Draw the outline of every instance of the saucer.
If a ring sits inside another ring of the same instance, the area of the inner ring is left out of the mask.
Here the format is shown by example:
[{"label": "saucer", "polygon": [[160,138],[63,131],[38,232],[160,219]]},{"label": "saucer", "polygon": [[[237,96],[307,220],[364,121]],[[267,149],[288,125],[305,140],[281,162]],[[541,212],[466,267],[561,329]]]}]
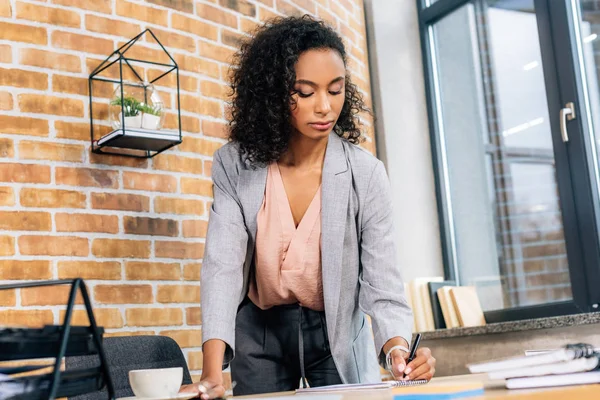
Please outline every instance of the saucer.
[{"label": "saucer", "polygon": [[137,397],[135,396],[119,398],[116,400],[187,400],[193,398],[197,396],[197,394],[189,393],[180,393],[172,397],[154,397],[150,398],[144,397]]}]

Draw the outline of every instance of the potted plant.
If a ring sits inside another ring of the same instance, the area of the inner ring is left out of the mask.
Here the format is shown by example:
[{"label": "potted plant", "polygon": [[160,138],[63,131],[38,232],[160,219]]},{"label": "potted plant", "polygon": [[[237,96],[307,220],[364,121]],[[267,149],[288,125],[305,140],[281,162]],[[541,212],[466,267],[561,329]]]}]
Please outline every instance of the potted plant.
[{"label": "potted plant", "polygon": [[140,102],[131,96],[127,96],[122,99],[118,97],[112,100],[110,104],[114,106],[122,107],[122,113],[119,112],[119,123],[122,119],[122,115],[124,112],[125,128],[141,128],[142,124],[142,115],[140,112]]},{"label": "potted plant", "polygon": [[142,114],[142,128],[152,130],[156,130],[161,128],[161,109],[157,106],[151,106],[147,104],[140,103],[138,107],[139,110]]}]

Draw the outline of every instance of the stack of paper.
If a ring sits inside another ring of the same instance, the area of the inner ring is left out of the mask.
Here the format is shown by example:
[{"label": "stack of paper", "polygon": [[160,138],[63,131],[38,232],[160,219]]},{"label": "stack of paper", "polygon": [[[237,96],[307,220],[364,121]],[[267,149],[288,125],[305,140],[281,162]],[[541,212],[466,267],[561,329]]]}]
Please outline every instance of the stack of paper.
[{"label": "stack of paper", "polygon": [[506,379],[506,388],[518,388],[571,385],[585,383],[600,383],[600,372],[587,373],[600,367],[600,354],[596,352],[592,346],[584,344],[566,345],[565,348],[536,355],[516,357],[467,365],[471,373],[487,373],[491,380]]}]

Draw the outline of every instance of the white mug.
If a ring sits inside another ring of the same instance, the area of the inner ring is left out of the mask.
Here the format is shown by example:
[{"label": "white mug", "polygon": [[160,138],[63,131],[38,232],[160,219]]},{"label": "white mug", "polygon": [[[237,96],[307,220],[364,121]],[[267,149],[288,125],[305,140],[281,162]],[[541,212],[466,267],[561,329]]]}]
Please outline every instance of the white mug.
[{"label": "white mug", "polygon": [[145,398],[172,398],[177,395],[181,386],[183,379],[183,367],[176,367],[174,368],[163,368],[155,369],[135,370],[129,371],[129,383],[136,397]]}]

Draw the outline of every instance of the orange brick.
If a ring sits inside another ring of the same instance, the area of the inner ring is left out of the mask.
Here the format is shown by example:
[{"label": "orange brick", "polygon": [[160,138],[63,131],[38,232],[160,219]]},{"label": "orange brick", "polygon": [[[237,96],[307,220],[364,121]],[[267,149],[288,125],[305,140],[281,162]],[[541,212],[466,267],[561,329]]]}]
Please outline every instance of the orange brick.
[{"label": "orange brick", "polygon": [[211,97],[223,100],[229,100],[230,89],[228,86],[224,85],[211,81],[200,81],[200,89],[203,96]]},{"label": "orange brick", "polygon": [[168,175],[139,173],[135,172],[123,171],[123,184],[125,189],[130,189],[147,191],[170,192],[175,192],[177,189],[177,180],[174,176]]},{"label": "orange brick", "polygon": [[111,54],[113,50],[113,41],[92,36],[60,31],[54,31],[51,38],[52,46],[72,50],[81,51],[89,53],[105,55],[106,54]]},{"label": "orange brick", "polygon": [[92,244],[92,254],[97,257],[114,258],[149,258],[150,254],[150,241],[142,241],[118,239],[104,239],[100,238],[94,240]]},{"label": "orange brick", "polygon": [[65,190],[53,189],[23,188],[20,192],[20,201],[22,206],[29,207],[65,208],[85,208],[86,194],[81,192]]},{"label": "orange brick", "polygon": [[12,94],[8,92],[2,91],[0,91],[0,110],[12,110],[14,105]]},{"label": "orange brick", "polygon": [[175,340],[181,348],[198,347],[202,347],[202,334],[200,329],[192,330],[177,330],[161,331],[160,335],[169,337]]},{"label": "orange brick", "polygon": [[235,51],[230,48],[202,41],[199,41],[199,55],[205,57],[218,61],[225,63],[231,63],[234,52]]},{"label": "orange brick", "polygon": [[254,17],[256,14],[256,6],[250,2],[246,0],[219,0],[219,4],[224,7],[231,9],[247,16]]},{"label": "orange brick", "polygon": [[63,144],[43,142],[25,141],[21,141],[19,144],[19,155],[21,159],[47,160],[71,162],[83,162],[85,149],[82,145]]},{"label": "orange brick", "polygon": [[347,12],[344,8],[333,2],[330,3],[330,8],[331,12],[337,16],[343,21],[347,21]]},{"label": "orange brick", "polygon": [[[59,305],[65,305],[68,303],[69,295],[71,288],[70,286],[62,285],[57,285],[55,286],[46,286],[31,288],[25,288],[21,289],[21,305],[26,306],[36,306]],[[80,291],[77,291],[76,300],[76,304],[83,304]]]},{"label": "orange brick", "polygon": [[116,171],[82,168],[76,168],[56,167],[56,183],[74,186],[99,187],[108,188],[118,188],[118,172]]},{"label": "orange brick", "polygon": [[301,16],[305,13],[296,6],[286,2],[282,0],[276,0],[276,9],[280,12],[287,16],[294,16],[299,17]]},{"label": "orange brick", "polygon": [[153,302],[152,285],[96,285],[94,288],[94,301],[101,304],[144,304]]},{"label": "orange brick", "polygon": [[[196,92],[198,87],[198,79],[194,77],[183,75],[180,74],[180,89],[188,91]],[[177,85],[176,73],[170,73],[163,76],[157,81],[153,84],[158,87],[166,87],[176,89]],[[152,81],[157,78],[165,72],[161,70],[149,69],[148,72],[148,80]]]},{"label": "orange brick", "polygon": [[87,238],[63,236],[58,237],[50,236],[24,235],[19,237],[18,241],[20,253],[24,255],[38,255],[61,256],[87,256],[89,253],[89,243]]},{"label": "orange brick", "polygon": [[157,213],[182,214],[193,215],[204,215],[205,209],[204,202],[200,200],[195,200],[160,197],[156,197],[154,203],[154,211]]},{"label": "orange brick", "polygon": [[337,28],[338,24],[338,20],[337,19],[334,15],[324,8],[322,7],[318,7],[318,16],[323,20],[327,22],[330,26],[335,27]]},{"label": "orange brick", "polygon": [[189,36],[180,35],[172,32],[173,31],[163,31],[158,29],[154,29],[153,32],[157,37],[160,42],[167,48],[176,48],[184,50],[195,54],[196,48],[196,40]]},{"label": "orange brick", "polygon": [[139,326],[143,327],[150,326],[170,326],[181,325],[183,321],[183,314],[180,308],[130,308],[126,310],[126,326]]},{"label": "orange brick", "polygon": [[0,44],[0,62],[5,63],[11,63],[12,61],[12,50],[11,46],[6,44],[2,44],[1,46]]},{"label": "orange brick", "polygon": [[50,214],[45,212],[12,211],[0,211],[0,230],[36,231],[50,231],[52,227]]},{"label": "orange brick", "polygon": [[7,138],[0,138],[0,157],[13,157],[14,155],[14,149],[13,142],[11,139]]},{"label": "orange brick", "polygon": [[99,164],[110,165],[125,166],[144,169],[148,167],[148,160],[131,157],[125,157],[116,155],[100,154],[95,154],[91,153],[90,156],[90,162],[93,164]]},{"label": "orange brick", "polygon": [[56,8],[44,7],[36,4],[24,3],[19,1],[17,4],[17,19],[22,19],[45,23],[52,25],[57,25],[77,28],[81,26],[81,21],[78,13],[68,10]]},{"label": "orange brick", "polygon": [[0,21],[0,40],[5,40],[9,41],[22,42],[40,45],[45,45],[48,43],[47,38],[47,32],[45,28],[32,26],[28,25],[18,24]]},{"label": "orange brick", "polygon": [[183,222],[183,236],[187,238],[206,238],[208,224],[207,221],[201,220],[187,220]]},{"label": "orange brick", "polygon": [[53,323],[53,315],[52,310],[44,309],[46,310],[31,310],[0,310],[0,326],[10,326],[41,327],[45,325],[49,325]]},{"label": "orange brick", "polygon": [[140,25],[116,20],[113,18],[105,18],[90,14],[87,14],[85,20],[85,26],[88,31],[103,33],[116,36],[120,36],[128,38],[134,37],[142,31]]},{"label": "orange brick", "polygon": [[92,107],[92,112],[93,118],[97,121],[104,121],[108,120],[109,110],[109,106],[107,103],[103,103],[93,102]]},{"label": "orange brick", "polygon": [[53,3],[69,7],[79,8],[84,10],[95,11],[110,14],[112,11],[111,0],[52,0]]},{"label": "orange brick", "polygon": [[4,17],[9,18],[12,16],[12,10],[11,5],[9,0],[1,0],[0,3],[0,17]]},{"label": "orange brick", "polygon": [[5,280],[33,280],[48,279],[52,277],[52,274],[50,261],[44,260],[23,261],[6,259],[7,260],[0,260],[0,279]]},{"label": "orange brick", "polygon": [[121,277],[121,264],[118,262],[76,261],[58,261],[58,279],[69,279],[80,278],[88,280],[119,280]]},{"label": "orange brick", "polygon": [[[263,7],[259,7],[259,10],[258,17],[260,21],[265,22],[281,15],[281,14],[272,11]],[[289,8],[295,10],[290,4]]]},{"label": "orange brick", "polygon": [[315,15],[316,13],[316,2],[312,0],[290,0],[294,3],[310,13],[310,14]]},{"label": "orange brick", "polygon": [[204,252],[204,243],[168,241],[155,241],[155,256],[159,258],[193,259],[201,259]]},{"label": "orange brick", "polygon": [[190,370],[201,370],[203,366],[203,355],[202,351],[192,351],[188,352],[188,365]]},{"label": "orange brick", "polygon": [[193,264],[188,264],[184,266],[184,280],[200,281],[201,277],[201,270],[202,264],[200,263],[191,263]]},{"label": "orange brick", "polygon": [[150,210],[149,204],[149,197],[140,195],[130,194],[108,193],[92,193],[91,201],[92,203],[92,208],[97,209],[115,210],[138,211],[138,212]]},{"label": "orange brick", "polygon": [[186,308],[186,321],[187,325],[201,325],[202,321],[201,322],[202,318],[201,308],[199,307],[190,307]]},{"label": "orange brick", "polygon": [[202,160],[200,159],[185,157],[173,154],[161,154],[153,159],[154,169],[176,172],[184,172],[196,174],[202,174]]},{"label": "orange brick", "polygon": [[125,216],[123,221],[125,233],[129,234],[144,235],[167,236],[178,236],[179,234],[178,221],[170,219],[166,219],[145,217],[139,217]]},{"label": "orange brick", "polygon": [[228,125],[225,123],[215,121],[211,121],[203,120],[202,123],[202,130],[203,134],[207,136],[223,138],[227,138],[229,134]]},{"label": "orange brick", "polygon": [[46,90],[48,87],[48,75],[44,73],[12,69],[0,68],[0,86],[9,86],[21,88],[28,88],[40,90]]},{"label": "orange brick", "polygon": [[221,31],[221,42],[228,46],[233,47],[237,50],[242,46],[247,37],[244,35],[228,29],[222,28]]},{"label": "orange brick", "polygon": [[[56,133],[56,138],[62,138],[78,140],[90,141],[90,126],[89,122],[85,123],[78,123],[68,122],[56,120],[54,122]],[[97,128],[101,128],[98,126],[94,126],[95,133]],[[108,127],[104,127],[107,131],[111,129]]]},{"label": "orange brick", "polygon": [[206,75],[217,79],[220,77],[219,64],[212,61],[206,60],[191,56],[183,54],[175,54],[174,57],[178,65],[182,70]]},{"label": "orange brick", "polygon": [[200,285],[158,285],[157,300],[160,303],[200,303]]},{"label": "orange brick", "polygon": [[21,117],[5,115],[0,115],[0,132],[7,134],[19,134],[35,136],[47,136],[49,132],[49,125],[47,120],[38,119],[27,117]]},{"label": "orange brick", "polygon": [[150,336],[155,335],[155,331],[117,331],[115,332],[110,332],[104,333],[104,337],[124,337],[143,336]]},{"label": "orange brick", "polygon": [[[106,328],[122,328],[124,325],[123,318],[119,309],[113,308],[96,308],[92,311],[97,325]],[[71,325],[76,326],[89,326],[90,324],[86,310],[74,310],[71,318]],[[67,310],[60,310],[59,323],[62,324]]]},{"label": "orange brick", "polygon": [[153,4],[162,6],[170,8],[187,13],[193,13],[193,1],[187,0],[148,0],[148,2]]},{"label": "orange brick", "polygon": [[168,24],[168,11],[166,10],[158,9],[129,2],[122,0],[117,0],[117,7],[116,11],[117,15],[131,18],[133,15],[138,20],[160,25],[167,26]]},{"label": "orange brick", "polygon": [[[0,236],[0,256],[11,256],[15,254],[15,241],[13,237],[9,236]],[[0,291],[1,294],[3,292],[1,291]]]},{"label": "orange brick", "polygon": [[125,266],[125,271],[126,279],[131,280],[180,280],[181,276],[181,271],[179,263],[169,263],[147,262],[127,262]]},{"label": "orange brick", "polygon": [[90,232],[113,233],[118,233],[119,229],[118,222],[118,217],[114,215],[74,214],[57,213],[55,219],[57,232]]},{"label": "orange brick", "polygon": [[38,113],[65,116],[84,117],[84,105],[82,101],[74,99],[43,95],[33,94],[19,94],[18,98],[20,110],[24,112]]},{"label": "orange brick", "polygon": [[[196,133],[200,133],[200,123],[199,118],[182,115],[181,118],[181,130],[185,132]],[[173,113],[166,113],[163,127],[167,129],[172,129],[176,130],[179,126],[179,121],[177,115]]]},{"label": "orange brick", "polygon": [[6,307],[15,306],[16,304],[16,290],[12,289],[13,290],[0,290],[0,306]]},{"label": "orange brick", "polygon": [[[202,138],[190,137],[186,137],[183,142],[179,147],[181,151],[187,152],[191,152],[212,157],[219,148],[223,146],[223,143],[214,141],[207,140]],[[196,173],[200,173],[198,168]]]},{"label": "orange brick", "polygon": [[[52,88],[54,92],[74,94],[86,96],[89,94],[88,78],[82,78],[59,75],[54,75],[52,78]],[[94,92],[94,96],[98,96],[96,92]],[[88,138],[89,136],[89,126],[88,128]]]},{"label": "orange brick", "polygon": [[197,15],[203,19],[209,20],[215,22],[220,25],[225,25],[233,28],[237,28],[237,18],[235,14],[230,12],[225,11],[215,7],[205,4],[197,3],[196,7],[196,11]]},{"label": "orange brick", "polygon": [[211,180],[207,179],[202,179],[182,177],[181,180],[181,192],[185,194],[194,194],[202,196],[211,197],[213,196],[213,184]]},{"label": "orange brick", "polygon": [[195,95],[180,94],[181,105],[181,109],[185,111],[189,111],[198,114],[211,116],[219,118],[222,117],[223,112],[222,111],[221,102],[213,100],[205,99],[201,98]]},{"label": "orange brick", "polygon": [[12,188],[8,187],[1,187],[0,185],[0,206],[13,206],[15,203],[15,198],[14,193]]},{"label": "orange brick", "polygon": [[175,13],[173,13],[171,19],[172,17],[172,28],[175,29],[193,34],[210,40],[217,41],[218,39],[218,28],[213,25],[206,23],[190,17]]},{"label": "orange brick", "polygon": [[245,18],[240,18],[240,29],[241,31],[246,33],[250,33],[254,32],[254,30],[260,26],[260,24],[253,20]]},{"label": "orange brick", "polygon": [[[114,65],[110,67],[103,71],[100,75],[101,76],[106,78],[119,79],[119,64],[115,63]],[[89,74],[97,68],[105,59],[86,58],[86,72]],[[123,68],[123,79],[126,80],[135,81],[138,79],[135,75],[130,68]],[[136,71],[140,71],[141,74],[144,69],[142,68],[136,69]],[[127,56],[131,56],[129,52],[127,52]],[[123,45],[125,43],[120,43],[119,46]],[[132,48],[136,48],[137,44]]]}]

